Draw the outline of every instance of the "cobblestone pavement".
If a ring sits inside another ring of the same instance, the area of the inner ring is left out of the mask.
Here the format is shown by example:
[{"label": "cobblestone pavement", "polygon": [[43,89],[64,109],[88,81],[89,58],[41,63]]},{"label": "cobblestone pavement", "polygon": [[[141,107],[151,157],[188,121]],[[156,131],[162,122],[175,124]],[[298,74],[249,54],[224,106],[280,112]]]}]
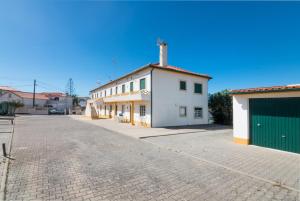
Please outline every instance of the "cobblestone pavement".
[{"label": "cobblestone pavement", "polygon": [[12,153],[15,160],[10,165],[6,196],[7,200],[120,200],[124,201],[131,200],[143,201],[150,200],[200,200],[254,200],[298,200],[299,196],[297,192],[266,182],[236,173],[212,164],[188,157],[143,141],[115,133],[96,126],[73,120],[65,116],[30,116],[17,118]]},{"label": "cobblestone pavement", "polygon": [[221,130],[209,131],[204,132],[194,133],[186,135],[167,136],[145,139],[148,141],[170,149],[189,154],[198,158],[211,161],[219,164],[254,176],[273,181],[280,184],[296,189],[300,191],[300,155],[292,153],[269,149],[261,147],[240,145],[233,143],[231,129],[225,132]]}]

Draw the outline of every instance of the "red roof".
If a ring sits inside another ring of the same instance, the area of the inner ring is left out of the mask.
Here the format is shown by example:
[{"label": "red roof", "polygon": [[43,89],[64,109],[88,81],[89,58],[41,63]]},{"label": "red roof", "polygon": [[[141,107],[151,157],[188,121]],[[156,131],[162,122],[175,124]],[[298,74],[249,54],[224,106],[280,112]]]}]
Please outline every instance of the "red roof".
[{"label": "red roof", "polygon": [[151,64],[152,67],[158,68],[160,69],[173,71],[187,74],[194,75],[207,78],[210,79],[212,78],[210,76],[205,74],[201,74],[189,71],[179,67],[169,65],[165,66],[161,66],[157,63],[158,64]]},{"label": "red roof", "polygon": [[250,88],[244,89],[230,90],[231,94],[242,94],[259,93],[275,92],[292,91],[300,91],[300,84],[297,84],[295,85],[278,86],[266,87]]},{"label": "red roof", "polygon": [[17,91],[17,90],[8,86],[0,86],[0,90],[9,91]]},{"label": "red roof", "polygon": [[39,94],[42,94],[48,97],[60,97],[67,96],[63,93],[57,92],[43,92]]},{"label": "red roof", "polygon": [[[22,98],[26,98],[31,99],[33,98],[33,93],[29,92],[14,91],[10,91],[13,93],[18,96]],[[44,100],[48,100],[48,97],[45,95],[40,93],[36,93],[35,96],[36,99]]]},{"label": "red roof", "polygon": [[[6,86],[0,86],[0,90],[7,91],[8,91],[15,94],[16,95],[22,98],[26,98],[31,99],[33,98],[33,93],[31,92],[25,92],[19,91],[10,87]],[[51,97],[61,97],[66,95],[64,93],[56,92],[43,92],[41,93],[36,93],[35,96],[36,99],[47,100]]]}]

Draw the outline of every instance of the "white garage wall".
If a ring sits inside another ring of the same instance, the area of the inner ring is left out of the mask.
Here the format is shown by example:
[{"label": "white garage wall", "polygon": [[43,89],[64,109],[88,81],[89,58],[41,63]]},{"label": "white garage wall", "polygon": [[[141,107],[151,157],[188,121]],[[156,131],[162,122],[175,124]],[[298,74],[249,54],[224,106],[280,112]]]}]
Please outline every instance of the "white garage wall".
[{"label": "white garage wall", "polygon": [[233,95],[233,135],[235,139],[236,142],[240,142],[243,143],[243,139],[244,140],[248,141],[250,137],[249,128],[250,124],[249,119],[249,99],[252,98],[275,98],[300,97],[300,91],[296,91],[292,92],[287,92],[265,93],[243,94]]}]

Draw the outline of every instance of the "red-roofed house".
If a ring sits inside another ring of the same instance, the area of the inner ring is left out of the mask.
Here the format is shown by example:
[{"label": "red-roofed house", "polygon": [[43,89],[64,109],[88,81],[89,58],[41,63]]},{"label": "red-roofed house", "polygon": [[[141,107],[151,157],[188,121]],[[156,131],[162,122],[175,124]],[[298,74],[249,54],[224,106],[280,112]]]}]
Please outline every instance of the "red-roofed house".
[{"label": "red-roofed house", "polygon": [[[38,114],[42,113],[43,114],[48,114],[48,109],[46,108],[50,107],[59,109],[63,110],[68,109],[72,107],[72,98],[68,96],[67,97],[64,93],[56,92],[43,92],[41,93],[35,93],[35,107],[39,109],[39,110]],[[32,110],[33,106],[33,93],[20,91],[7,86],[0,86],[0,103],[6,101],[10,102],[12,101],[19,102],[24,104],[24,107],[20,108],[17,109],[16,113],[37,113]],[[42,112],[40,111],[45,110]]]},{"label": "red-roofed house", "polygon": [[208,81],[212,78],[208,75],[193,72],[174,66],[169,65],[167,61],[167,44],[163,42],[159,44],[160,50],[160,63],[148,64],[127,74],[105,84],[90,91],[91,98],[88,102],[86,109],[86,115],[95,118],[116,118],[121,121],[131,123],[133,126],[137,124],[148,127],[158,127],[188,125],[203,124],[208,124]]}]

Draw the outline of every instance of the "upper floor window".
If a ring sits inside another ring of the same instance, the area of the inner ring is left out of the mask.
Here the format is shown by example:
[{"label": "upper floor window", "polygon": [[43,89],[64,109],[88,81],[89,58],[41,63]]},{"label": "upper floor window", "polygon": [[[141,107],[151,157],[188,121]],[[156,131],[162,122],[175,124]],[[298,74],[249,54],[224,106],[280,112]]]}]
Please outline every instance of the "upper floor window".
[{"label": "upper floor window", "polygon": [[202,94],[202,84],[198,83],[195,83],[194,86],[194,93],[197,93]]},{"label": "upper floor window", "polygon": [[105,89],[104,94],[105,98],[107,94],[106,90]]},{"label": "upper floor window", "polygon": [[125,84],[123,84],[122,87],[122,93],[125,93]]},{"label": "upper floor window", "polygon": [[180,90],[186,90],[186,81],[180,81]]},{"label": "upper floor window", "polygon": [[140,90],[142,90],[146,88],[145,84],[146,86],[145,79],[145,78],[141,79],[140,80]]},{"label": "upper floor window", "polygon": [[131,82],[130,83],[130,92],[134,91],[133,90],[133,86],[134,88],[133,84],[135,83]]},{"label": "upper floor window", "polygon": [[118,87],[116,85],[115,90],[115,94],[118,94]]},{"label": "upper floor window", "polygon": [[112,87],[110,90],[110,95],[112,95]]}]

